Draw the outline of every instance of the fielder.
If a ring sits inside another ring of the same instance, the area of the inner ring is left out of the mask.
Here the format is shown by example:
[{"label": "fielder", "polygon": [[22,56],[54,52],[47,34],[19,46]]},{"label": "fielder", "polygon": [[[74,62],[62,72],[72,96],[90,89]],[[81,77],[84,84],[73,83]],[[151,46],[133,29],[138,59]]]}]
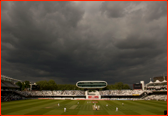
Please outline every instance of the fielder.
[{"label": "fielder", "polygon": [[118,107],[116,107],[116,111],[118,111]]},{"label": "fielder", "polygon": [[108,104],[105,105],[108,106]]},{"label": "fielder", "polygon": [[66,108],[64,108],[64,112],[66,112]]},{"label": "fielder", "polygon": [[100,106],[98,106],[98,109],[100,109]]},{"label": "fielder", "polygon": [[59,102],[58,105],[59,107]]},{"label": "fielder", "polygon": [[124,106],[124,103],[122,103],[122,106]]},{"label": "fielder", "polygon": [[97,111],[97,106],[95,108]]}]

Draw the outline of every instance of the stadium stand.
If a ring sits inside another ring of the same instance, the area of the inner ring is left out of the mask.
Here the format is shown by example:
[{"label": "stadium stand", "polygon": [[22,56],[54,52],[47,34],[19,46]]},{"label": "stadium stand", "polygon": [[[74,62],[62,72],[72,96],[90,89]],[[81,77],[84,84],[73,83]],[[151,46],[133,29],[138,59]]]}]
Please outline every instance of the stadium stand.
[{"label": "stadium stand", "polygon": [[18,93],[25,96],[84,96],[84,91],[76,90],[72,90],[58,91],[48,91],[42,90],[44,91],[15,91]]},{"label": "stadium stand", "polygon": [[25,97],[21,96],[20,95],[15,93],[16,92],[9,91],[5,91],[7,92],[3,91],[1,94],[1,101],[7,101],[20,100],[25,99]]},{"label": "stadium stand", "polygon": [[167,95],[151,95],[146,97],[145,96],[144,100],[167,100]]},{"label": "stadium stand", "polygon": [[66,99],[86,99],[90,98],[93,99],[112,100],[137,100],[141,99],[148,100],[167,100],[167,82],[165,79],[161,82],[160,83],[157,79],[155,83],[151,81],[147,84],[146,85],[146,90],[138,89],[140,90],[103,90],[99,91],[97,90],[91,91],[85,90],[52,90],[54,91],[48,90],[41,90],[43,91],[35,90],[28,90],[20,91],[18,86],[14,84],[15,79],[1,75],[1,93],[2,93],[1,97],[2,101],[6,101],[17,100],[28,98],[47,98]]},{"label": "stadium stand", "polygon": [[100,95],[125,95],[123,96],[128,95],[139,94],[140,95],[145,91],[142,90],[108,90],[104,91],[100,91]]}]

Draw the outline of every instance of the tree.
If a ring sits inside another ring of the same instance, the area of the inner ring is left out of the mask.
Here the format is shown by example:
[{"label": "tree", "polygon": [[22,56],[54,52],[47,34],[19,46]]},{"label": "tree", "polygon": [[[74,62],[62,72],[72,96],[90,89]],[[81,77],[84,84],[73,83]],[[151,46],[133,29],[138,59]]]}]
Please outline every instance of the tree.
[{"label": "tree", "polygon": [[117,82],[119,83],[115,83],[116,88],[119,90],[123,89],[124,84],[121,82]]},{"label": "tree", "polygon": [[25,90],[25,84],[26,83],[22,82],[22,89],[20,90]]},{"label": "tree", "polygon": [[20,87],[20,90],[22,90],[22,84],[19,80],[18,82],[14,83]]},{"label": "tree", "polygon": [[26,81],[24,82],[26,90],[28,88],[30,88],[30,82],[28,81]]},{"label": "tree", "polygon": [[49,86],[49,90],[56,90],[57,88],[57,86],[54,80],[49,80],[48,82]]},{"label": "tree", "polygon": [[124,83],[123,89],[131,89],[129,85],[125,84]]},{"label": "tree", "polygon": [[40,90],[46,90],[47,89],[46,85],[47,87],[47,81],[39,81],[35,83],[40,87]]},{"label": "tree", "polygon": [[56,90],[58,88],[57,85],[54,80],[51,80],[47,81],[39,81],[35,83],[40,87],[40,90]]},{"label": "tree", "polygon": [[21,82],[19,81],[15,84],[18,85],[20,88],[20,90],[24,90],[28,88],[30,88],[30,82],[29,81]]}]

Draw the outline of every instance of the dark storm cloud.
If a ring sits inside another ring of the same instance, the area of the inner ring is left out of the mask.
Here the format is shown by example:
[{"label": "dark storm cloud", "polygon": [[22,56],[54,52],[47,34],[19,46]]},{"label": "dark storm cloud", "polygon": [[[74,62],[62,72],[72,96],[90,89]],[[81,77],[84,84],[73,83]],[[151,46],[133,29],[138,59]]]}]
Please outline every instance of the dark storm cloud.
[{"label": "dark storm cloud", "polygon": [[128,2],[122,2],[114,1],[109,4],[109,2],[103,2],[101,7],[102,13],[104,13],[109,17],[117,18],[122,17],[127,13],[124,8],[128,6],[128,3],[127,5]]},{"label": "dark storm cloud", "polygon": [[2,64],[2,74],[23,80],[37,81],[53,79],[58,83],[74,83],[80,80],[104,80],[109,83],[113,83],[121,81],[130,84],[143,80],[147,83],[151,77],[161,75],[162,73],[166,73],[167,63],[166,51],[167,47],[166,43],[167,31],[167,7],[166,2],[87,2],[11,2],[2,1],[1,13],[2,19],[2,27],[1,46],[2,58],[1,56]]}]

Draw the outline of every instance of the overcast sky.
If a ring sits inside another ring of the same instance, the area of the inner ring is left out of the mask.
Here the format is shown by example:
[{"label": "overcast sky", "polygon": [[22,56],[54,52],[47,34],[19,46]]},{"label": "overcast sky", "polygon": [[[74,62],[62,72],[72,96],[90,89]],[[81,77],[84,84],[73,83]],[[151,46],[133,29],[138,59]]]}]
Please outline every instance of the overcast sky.
[{"label": "overcast sky", "polygon": [[45,2],[8,1],[1,1],[1,35],[1,74],[17,79],[19,79],[23,81],[28,80],[32,82],[54,79],[57,84],[74,84],[78,81],[83,80],[102,80],[107,81],[108,84],[113,84],[116,82],[122,82],[130,85],[143,80],[147,83],[155,76],[167,75],[167,1],[134,1],[128,2],[130,1],[95,2],[72,2],[68,1],[60,2],[55,1]]}]

